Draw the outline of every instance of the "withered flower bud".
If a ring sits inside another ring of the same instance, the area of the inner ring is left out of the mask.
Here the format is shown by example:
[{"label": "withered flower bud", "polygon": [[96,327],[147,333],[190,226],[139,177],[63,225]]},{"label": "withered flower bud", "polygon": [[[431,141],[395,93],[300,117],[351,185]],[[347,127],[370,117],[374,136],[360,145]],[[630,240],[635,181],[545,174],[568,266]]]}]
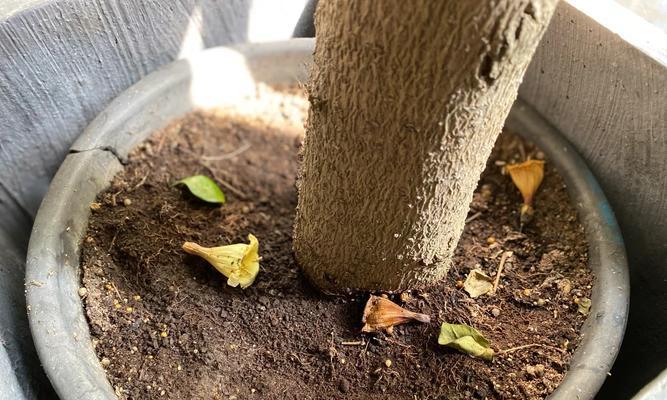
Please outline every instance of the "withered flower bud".
[{"label": "withered flower bud", "polygon": [[428,315],[409,311],[403,308],[389,300],[378,296],[371,295],[366,305],[363,313],[362,322],[363,323],[362,332],[372,332],[383,331],[391,333],[393,326],[410,322],[414,320],[424,323],[430,323],[430,318]]},{"label": "withered flower bud", "polygon": [[534,196],[542,181],[544,176],[544,161],[540,160],[528,160],[522,163],[509,165],[505,168],[510,175],[512,180],[521,193],[523,201],[520,211],[521,224],[523,225],[529,222],[532,217],[534,211],[533,206],[533,202]]}]

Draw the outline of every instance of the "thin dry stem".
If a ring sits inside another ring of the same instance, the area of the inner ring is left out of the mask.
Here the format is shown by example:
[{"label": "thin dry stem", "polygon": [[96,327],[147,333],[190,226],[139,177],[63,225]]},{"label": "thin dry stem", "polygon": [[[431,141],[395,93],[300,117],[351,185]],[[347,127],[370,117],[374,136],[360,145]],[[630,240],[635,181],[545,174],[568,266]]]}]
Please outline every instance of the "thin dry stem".
[{"label": "thin dry stem", "polygon": [[505,251],[502,255],[501,259],[499,263],[498,268],[493,286],[492,293],[495,294],[497,290],[504,265],[507,259],[513,255],[513,251]]},{"label": "thin dry stem", "polygon": [[467,218],[465,222],[466,224],[476,219],[482,215],[482,212],[478,212]]},{"label": "thin dry stem", "polygon": [[246,142],[238,148],[228,153],[218,156],[201,156],[202,160],[209,161],[219,161],[233,158],[241,154],[247,150],[251,147],[249,143]]},{"label": "thin dry stem", "polygon": [[538,343],[533,343],[531,344],[524,345],[513,347],[508,349],[500,350],[495,354],[500,355],[501,355],[528,348],[535,347],[542,347],[550,349],[555,350],[564,354],[567,352],[565,350],[556,347],[542,344]]}]

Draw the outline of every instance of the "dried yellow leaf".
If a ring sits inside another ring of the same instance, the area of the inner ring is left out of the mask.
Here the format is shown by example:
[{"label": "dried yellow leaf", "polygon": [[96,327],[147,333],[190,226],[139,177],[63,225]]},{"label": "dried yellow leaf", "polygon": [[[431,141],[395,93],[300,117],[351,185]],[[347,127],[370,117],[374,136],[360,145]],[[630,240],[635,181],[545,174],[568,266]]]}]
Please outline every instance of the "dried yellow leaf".
[{"label": "dried yellow leaf", "polygon": [[487,275],[483,273],[479,268],[471,270],[466,279],[463,286],[464,290],[469,294],[471,298],[476,298],[491,291],[493,288],[493,279]]},{"label": "dried yellow leaf", "polygon": [[477,330],[467,325],[461,324],[456,324],[442,323],[440,334],[438,338],[438,344],[453,348],[463,353],[486,360],[491,361],[495,355],[494,351],[490,346],[490,342]]},{"label": "dried yellow leaf", "polygon": [[227,284],[233,287],[240,286],[244,289],[251,285],[254,281],[259,271],[258,239],[253,235],[249,233],[248,237],[250,244],[244,244],[242,243],[210,248],[204,247],[192,242],[185,242],[182,247],[185,252],[201,257],[214,266],[217,270],[228,278]]}]

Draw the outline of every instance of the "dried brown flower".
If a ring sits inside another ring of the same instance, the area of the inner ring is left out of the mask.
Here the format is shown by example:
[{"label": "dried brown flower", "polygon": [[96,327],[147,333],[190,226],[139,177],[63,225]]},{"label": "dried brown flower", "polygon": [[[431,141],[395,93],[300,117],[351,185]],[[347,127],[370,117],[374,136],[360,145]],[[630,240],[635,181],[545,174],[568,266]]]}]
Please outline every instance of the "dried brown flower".
[{"label": "dried brown flower", "polygon": [[382,297],[371,295],[366,305],[363,313],[362,322],[363,323],[362,332],[372,332],[383,331],[391,333],[393,326],[410,322],[414,320],[425,323],[430,323],[430,318],[428,315],[409,311],[403,308],[389,300]]},{"label": "dried brown flower", "polygon": [[534,196],[542,181],[544,176],[544,161],[540,160],[528,160],[522,163],[509,165],[505,168],[510,175],[512,180],[521,193],[523,198],[523,203],[521,209],[521,220],[522,224],[527,223],[533,215],[533,202]]}]

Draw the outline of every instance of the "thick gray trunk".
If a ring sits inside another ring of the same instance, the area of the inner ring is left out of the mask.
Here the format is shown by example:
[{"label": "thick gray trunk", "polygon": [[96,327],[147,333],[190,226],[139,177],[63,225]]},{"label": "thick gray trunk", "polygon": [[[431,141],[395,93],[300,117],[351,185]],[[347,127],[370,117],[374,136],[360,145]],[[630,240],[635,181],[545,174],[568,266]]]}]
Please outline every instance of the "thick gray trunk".
[{"label": "thick gray trunk", "polygon": [[402,1],[321,0],[316,15],[317,42],[309,91],[311,106],[303,152],[294,243],[297,259],[309,278],[324,291],[332,292],[353,289],[396,290],[426,286],[445,276],[463,227],[472,194],[495,140],[517,94],[518,85],[556,4],[556,0]]}]

